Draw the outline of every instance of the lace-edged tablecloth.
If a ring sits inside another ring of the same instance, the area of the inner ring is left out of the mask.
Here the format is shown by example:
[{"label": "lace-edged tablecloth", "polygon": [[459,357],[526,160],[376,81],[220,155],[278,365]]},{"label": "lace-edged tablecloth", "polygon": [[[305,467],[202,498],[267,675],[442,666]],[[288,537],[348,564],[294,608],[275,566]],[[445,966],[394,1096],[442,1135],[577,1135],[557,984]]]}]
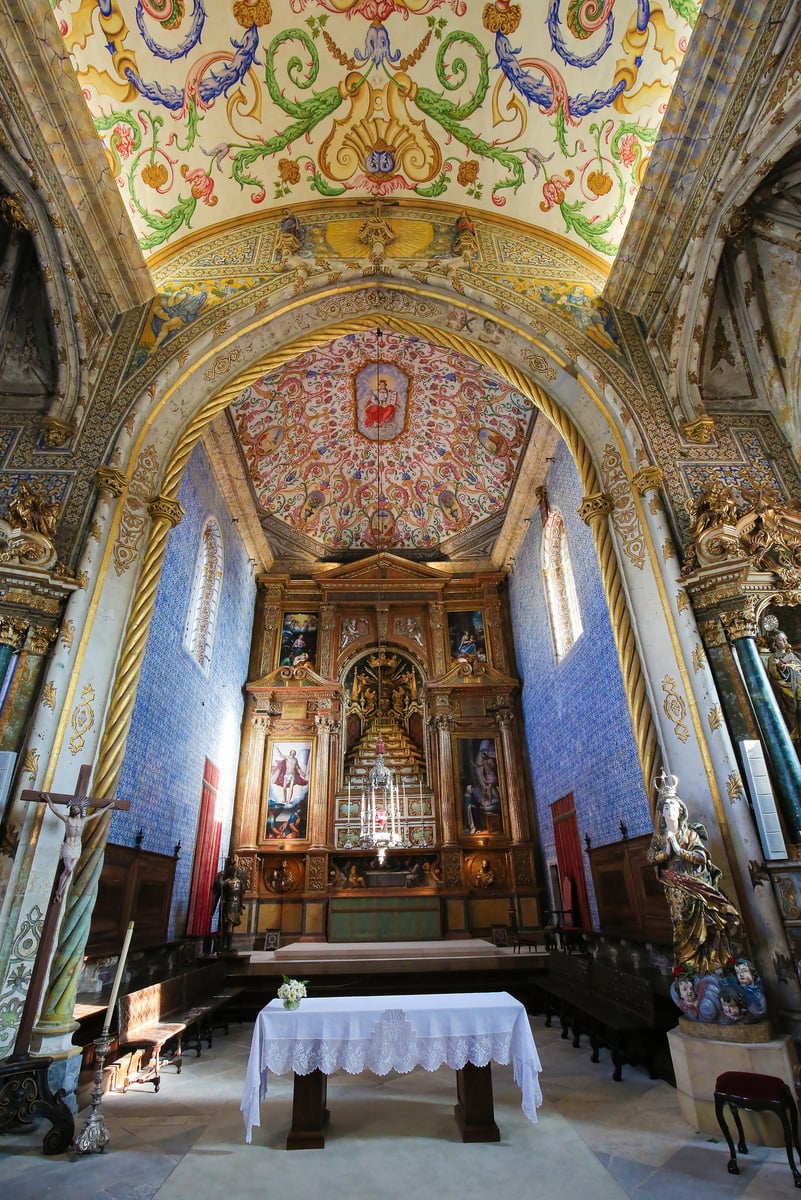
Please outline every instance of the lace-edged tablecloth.
[{"label": "lace-edged tablecloth", "polygon": [[543,1102],[538,1077],[541,1066],[524,1006],[506,992],[449,995],[306,998],[295,1012],[286,1010],[277,998],[261,1011],[256,1020],[241,1105],[248,1144],[253,1126],[260,1126],[260,1102],[267,1093],[268,1072],[307,1074],[316,1069],[328,1075],[339,1069],[355,1075],[367,1069],[380,1076],[394,1070],[404,1073],[419,1065],[430,1072],[445,1064],[457,1070],[469,1063],[482,1067],[493,1061],[502,1064],[513,1063],[515,1081],[522,1091],[522,1111],[533,1122],[537,1121],[536,1108]]}]

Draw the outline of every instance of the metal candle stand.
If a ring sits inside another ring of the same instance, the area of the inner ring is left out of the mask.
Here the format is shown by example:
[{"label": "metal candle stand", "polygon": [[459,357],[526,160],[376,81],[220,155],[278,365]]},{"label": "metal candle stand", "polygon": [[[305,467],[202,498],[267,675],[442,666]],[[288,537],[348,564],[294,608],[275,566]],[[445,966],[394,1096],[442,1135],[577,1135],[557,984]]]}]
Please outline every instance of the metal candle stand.
[{"label": "metal candle stand", "polygon": [[103,1152],[110,1139],[110,1132],[101,1111],[101,1104],[103,1092],[103,1080],[104,1064],[112,1043],[112,1039],[108,1031],[104,1030],[94,1043],[97,1059],[97,1065],[92,1093],[91,1110],[82,1130],[73,1143],[72,1149],[75,1156],[96,1152]]}]

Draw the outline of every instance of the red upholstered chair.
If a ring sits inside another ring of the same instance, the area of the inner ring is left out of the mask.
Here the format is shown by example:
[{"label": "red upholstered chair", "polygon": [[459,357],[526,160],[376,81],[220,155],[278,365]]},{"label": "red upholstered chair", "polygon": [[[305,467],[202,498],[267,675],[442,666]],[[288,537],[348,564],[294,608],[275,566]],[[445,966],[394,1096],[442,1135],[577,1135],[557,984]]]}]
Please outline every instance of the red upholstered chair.
[{"label": "red upholstered chair", "polygon": [[725,1072],[716,1079],[714,1096],[716,1117],[729,1147],[730,1157],[727,1167],[730,1174],[739,1174],[733,1140],[725,1118],[725,1108],[727,1104],[734,1117],[739,1137],[737,1148],[742,1155],[748,1153],[739,1112],[741,1108],[751,1111],[772,1111],[780,1118],[783,1127],[786,1151],[796,1188],[801,1188],[801,1173],[796,1167],[793,1155],[794,1144],[801,1160],[801,1147],[799,1140],[797,1110],[789,1087],[781,1078],[746,1072]]}]

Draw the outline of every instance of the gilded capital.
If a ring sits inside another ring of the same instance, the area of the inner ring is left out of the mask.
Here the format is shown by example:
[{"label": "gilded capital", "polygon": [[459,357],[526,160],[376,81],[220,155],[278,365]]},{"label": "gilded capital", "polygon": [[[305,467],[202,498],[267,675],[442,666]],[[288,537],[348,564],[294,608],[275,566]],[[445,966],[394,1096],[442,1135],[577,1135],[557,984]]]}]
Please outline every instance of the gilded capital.
[{"label": "gilded capital", "polygon": [[149,503],[148,510],[154,521],[160,521],[168,523],[174,528],[180,523],[185,513],[179,501],[171,497],[165,496],[157,496]]},{"label": "gilded capital", "polygon": [[24,642],[28,627],[26,620],[2,615],[0,619],[0,644],[8,645],[15,649],[20,649]]},{"label": "gilded capital", "polygon": [[728,636],[732,641],[744,638],[756,638],[758,631],[758,625],[755,613],[755,606],[752,601],[742,610],[721,613],[721,620]]},{"label": "gilded capital", "polygon": [[649,492],[661,489],[663,485],[663,471],[658,465],[649,465],[639,469],[632,477],[632,484],[640,496],[646,496]]},{"label": "gilded capital", "polygon": [[95,471],[95,483],[101,493],[107,493],[110,497],[115,499],[120,497],[126,489],[128,482],[126,475],[118,469],[113,467],[101,466]]},{"label": "gilded capital", "polygon": [[577,510],[579,516],[587,525],[591,525],[593,522],[607,518],[614,509],[614,503],[611,497],[601,491],[584,497],[580,506]]},{"label": "gilded capital", "polygon": [[721,623],[718,619],[710,619],[699,621],[698,628],[704,643],[708,648],[725,645],[727,640],[725,631]]},{"label": "gilded capital", "polygon": [[31,626],[28,632],[27,648],[32,654],[40,656],[46,654],[50,646],[55,639],[58,631],[53,627],[47,626]]},{"label": "gilded capital", "polygon": [[44,417],[41,422],[42,435],[47,446],[51,448],[56,449],[68,443],[76,432],[74,424],[61,421],[53,417]]},{"label": "gilded capital", "polygon": [[706,444],[711,441],[714,433],[714,421],[711,417],[705,416],[697,419],[691,422],[685,422],[681,427],[681,432],[687,441],[698,444]]}]

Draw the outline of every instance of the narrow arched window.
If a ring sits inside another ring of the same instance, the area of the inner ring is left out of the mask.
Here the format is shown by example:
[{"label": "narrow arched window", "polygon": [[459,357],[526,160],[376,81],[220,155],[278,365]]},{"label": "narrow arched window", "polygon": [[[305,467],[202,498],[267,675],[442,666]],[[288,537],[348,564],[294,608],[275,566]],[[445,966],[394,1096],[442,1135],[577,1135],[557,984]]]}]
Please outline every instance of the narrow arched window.
[{"label": "narrow arched window", "polygon": [[543,530],[542,551],[542,568],[546,599],[553,641],[556,663],[562,661],[582,633],[582,626],[563,518],[558,510],[551,508]]},{"label": "narrow arched window", "polygon": [[193,584],[192,596],[185,636],[185,645],[194,659],[203,670],[207,670],[210,663],[215,626],[218,609],[223,567],[222,541],[219,527],[214,519],[209,519],[203,530]]}]

